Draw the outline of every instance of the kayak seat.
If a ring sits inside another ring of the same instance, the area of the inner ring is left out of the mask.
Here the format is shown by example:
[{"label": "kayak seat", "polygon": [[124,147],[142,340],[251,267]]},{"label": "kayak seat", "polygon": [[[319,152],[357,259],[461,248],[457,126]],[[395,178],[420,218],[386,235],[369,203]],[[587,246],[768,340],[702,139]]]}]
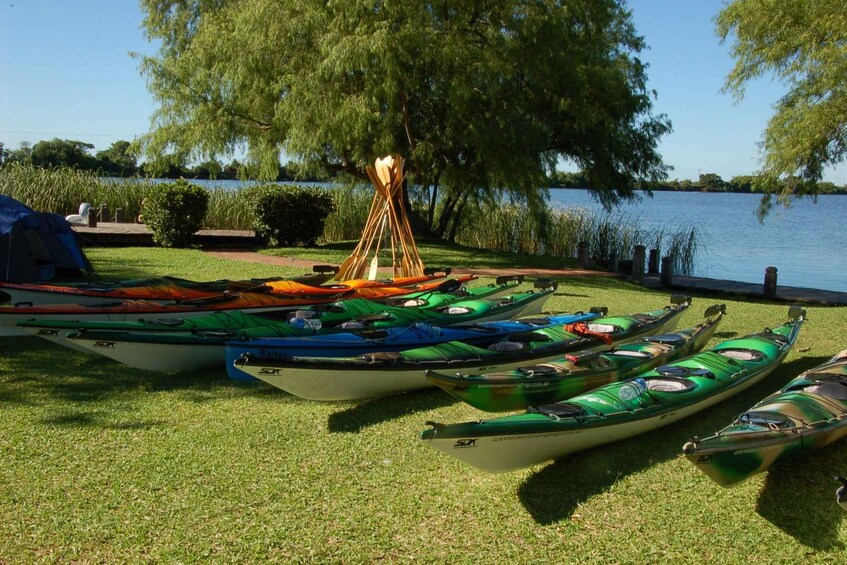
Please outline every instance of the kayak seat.
[{"label": "kayak seat", "polygon": [[538,317],[536,318],[524,318],[518,321],[527,324],[537,326],[546,326],[551,324],[550,319],[546,317]]},{"label": "kayak seat", "polygon": [[403,307],[418,307],[423,306],[427,304],[426,300],[419,298],[415,298],[417,299],[412,299],[404,301],[400,306]]},{"label": "kayak seat", "polygon": [[732,348],[714,350],[715,353],[728,358],[740,361],[761,361],[765,359],[765,355],[759,351],[750,349]]},{"label": "kayak seat", "polygon": [[526,347],[526,343],[516,341],[512,341],[504,340],[489,345],[487,349],[492,350],[490,351],[505,352],[516,351],[524,349]]},{"label": "kayak seat", "polygon": [[692,381],[684,378],[666,377],[654,377],[652,378],[645,378],[647,389],[651,391],[671,393],[687,392],[695,388],[696,384]]},{"label": "kayak seat", "polygon": [[673,345],[680,343],[684,341],[684,337],[678,334],[660,334],[662,335],[657,335],[646,337],[642,340],[645,342]]},{"label": "kayak seat", "polygon": [[688,367],[677,365],[664,365],[657,368],[656,371],[662,377],[669,377],[683,380],[689,377],[702,377],[714,379],[715,375],[709,370],[704,368]]},{"label": "kayak seat", "polygon": [[386,330],[382,329],[362,329],[364,330],[353,332],[353,333],[358,336],[364,339],[373,340],[378,340],[387,338],[389,334]]},{"label": "kayak seat", "polygon": [[805,387],[803,390],[837,400],[847,401],[847,385],[841,382],[834,382],[836,381],[816,381],[813,385]]},{"label": "kayak seat", "polygon": [[374,353],[365,354],[360,356],[360,360],[370,363],[395,363],[402,360],[403,356],[398,352],[376,352]]},{"label": "kayak seat", "polygon": [[587,415],[586,411],[582,406],[572,403],[562,402],[546,405],[542,405],[535,407],[531,407],[527,409],[527,413],[536,413],[551,417],[558,419],[567,418],[574,418],[578,421],[583,421]]},{"label": "kayak seat", "polygon": [[509,335],[508,340],[511,341],[525,343],[533,343],[548,342],[553,341],[551,337],[545,334],[531,331],[525,332],[517,332]]},{"label": "kayak seat", "polygon": [[500,305],[508,305],[513,304],[515,303],[515,299],[511,296],[506,296],[508,297],[501,297],[496,299],[497,304]]},{"label": "kayak seat", "polygon": [[449,315],[464,315],[472,313],[474,309],[470,308],[461,306],[450,306],[446,308],[439,311]]},{"label": "kayak seat", "polygon": [[528,377],[553,375],[560,374],[564,372],[561,367],[550,364],[541,364],[529,367],[522,367],[517,370],[519,372],[524,376]]},{"label": "kayak seat", "polygon": [[794,427],[794,424],[788,416],[776,412],[760,411],[749,411],[739,416],[737,421],[746,424],[773,429],[784,429]]},{"label": "kayak seat", "polygon": [[787,344],[789,341],[789,337],[773,332],[770,328],[766,328],[761,332],[751,334],[747,337],[757,337],[775,341],[781,345]]}]

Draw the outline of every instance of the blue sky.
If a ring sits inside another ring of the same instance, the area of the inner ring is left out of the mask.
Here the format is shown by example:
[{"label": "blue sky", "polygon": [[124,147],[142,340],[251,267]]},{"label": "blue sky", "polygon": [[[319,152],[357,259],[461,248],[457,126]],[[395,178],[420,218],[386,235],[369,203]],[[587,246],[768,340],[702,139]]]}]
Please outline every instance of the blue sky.
[{"label": "blue sky", "polygon": [[[98,151],[121,139],[131,140],[148,129],[155,106],[138,71],[138,62],[129,56],[129,52],[153,53],[156,49],[144,37],[140,28],[142,16],[136,2],[129,0],[6,0],[0,6],[0,140],[12,149],[23,141],[35,142],[56,137],[93,143]],[[714,34],[712,19],[723,3],[718,0],[634,0],[630,2],[636,27],[650,47],[641,57],[649,63],[650,87],[658,92],[655,109],[670,116],[675,131],[661,140],[660,150],[666,162],[674,167],[670,178],[696,179],[700,173],[714,172],[726,179],[758,169],[757,143],[772,111],[772,105],[785,90],[780,84],[766,78],[749,86],[744,100],[736,104],[730,95],[720,93],[724,78],[732,66],[728,45],[721,45]],[[847,165],[827,171],[826,180],[847,186]]]}]

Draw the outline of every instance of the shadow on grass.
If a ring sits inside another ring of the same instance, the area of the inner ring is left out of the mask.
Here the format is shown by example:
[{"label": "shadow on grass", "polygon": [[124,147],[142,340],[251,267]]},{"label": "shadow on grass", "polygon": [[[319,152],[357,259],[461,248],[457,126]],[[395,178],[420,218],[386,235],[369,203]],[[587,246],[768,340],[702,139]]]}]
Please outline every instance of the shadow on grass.
[{"label": "shadow on grass", "polygon": [[400,395],[394,395],[366,400],[342,411],[331,414],[328,419],[328,431],[332,433],[356,433],[368,427],[390,420],[436,408],[446,407],[456,403],[456,399],[437,389],[406,392]]},{"label": "shadow on grass", "polygon": [[759,515],[804,545],[819,550],[844,549],[845,545],[838,537],[845,513],[835,501],[835,492],[840,484],[832,477],[847,474],[847,443],[843,442],[775,464],[768,472],[764,487],[759,497],[756,510]]},{"label": "shadow on grass", "polygon": [[[547,525],[570,518],[579,505],[592,497],[609,489],[618,479],[644,470],[658,463],[668,461],[680,455],[682,445],[695,435],[704,436],[719,430],[756,402],[781,387],[801,372],[822,362],[824,358],[802,358],[786,364],[752,388],[709,409],[667,427],[625,440],[576,453],[552,463],[530,477],[519,487],[518,495],[523,505],[537,523]],[[692,466],[689,472],[697,472]]]},{"label": "shadow on grass", "polygon": [[59,414],[41,419],[41,423],[53,427],[76,428],[90,428],[120,430],[148,430],[168,423],[163,420],[149,420],[126,422],[128,421],[112,422],[114,418],[110,418],[108,414],[102,411],[77,411]]},{"label": "shadow on grass", "polygon": [[31,404],[45,397],[75,402],[93,402],[115,398],[133,391],[156,392],[181,392],[184,399],[196,402],[207,402],[219,397],[248,396],[268,394],[267,386],[243,385],[229,379],[224,369],[177,373],[150,372],[131,368],[101,356],[84,354],[35,338],[5,338],[0,345],[0,357],[3,367],[15,377],[5,377],[0,384],[0,399],[7,399],[18,404]]}]

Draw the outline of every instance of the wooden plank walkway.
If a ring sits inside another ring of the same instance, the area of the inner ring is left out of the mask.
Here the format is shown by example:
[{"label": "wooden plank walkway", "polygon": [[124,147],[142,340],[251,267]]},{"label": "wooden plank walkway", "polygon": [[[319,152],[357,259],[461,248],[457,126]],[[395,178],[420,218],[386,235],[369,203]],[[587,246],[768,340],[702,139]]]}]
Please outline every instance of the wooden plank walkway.
[{"label": "wooden plank walkway", "polygon": [[[127,223],[101,222],[95,227],[73,226],[83,243],[98,246],[153,246],[152,233],[145,224]],[[246,247],[252,247],[258,244],[255,232],[246,230],[199,230],[195,235],[195,242],[202,246],[216,246],[227,247],[231,246]]]},{"label": "wooden plank walkway", "polygon": [[[675,275],[672,279],[671,289],[738,296],[763,299],[763,283],[749,283],[737,281]],[[775,301],[830,306],[847,306],[847,293],[842,292],[800,287],[794,287],[777,285]],[[663,288],[659,276],[648,276],[644,279],[644,286],[650,288]]]}]

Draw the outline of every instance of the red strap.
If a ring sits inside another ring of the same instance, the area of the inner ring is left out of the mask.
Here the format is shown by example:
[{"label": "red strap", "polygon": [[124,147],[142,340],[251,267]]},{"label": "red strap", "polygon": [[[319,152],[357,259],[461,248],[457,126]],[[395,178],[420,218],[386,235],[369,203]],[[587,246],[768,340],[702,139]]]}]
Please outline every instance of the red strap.
[{"label": "red strap", "polygon": [[612,344],[613,340],[611,335],[604,333],[592,331],[586,323],[582,322],[578,322],[570,324],[566,324],[562,327],[567,331],[584,337],[596,338],[606,344]]}]

